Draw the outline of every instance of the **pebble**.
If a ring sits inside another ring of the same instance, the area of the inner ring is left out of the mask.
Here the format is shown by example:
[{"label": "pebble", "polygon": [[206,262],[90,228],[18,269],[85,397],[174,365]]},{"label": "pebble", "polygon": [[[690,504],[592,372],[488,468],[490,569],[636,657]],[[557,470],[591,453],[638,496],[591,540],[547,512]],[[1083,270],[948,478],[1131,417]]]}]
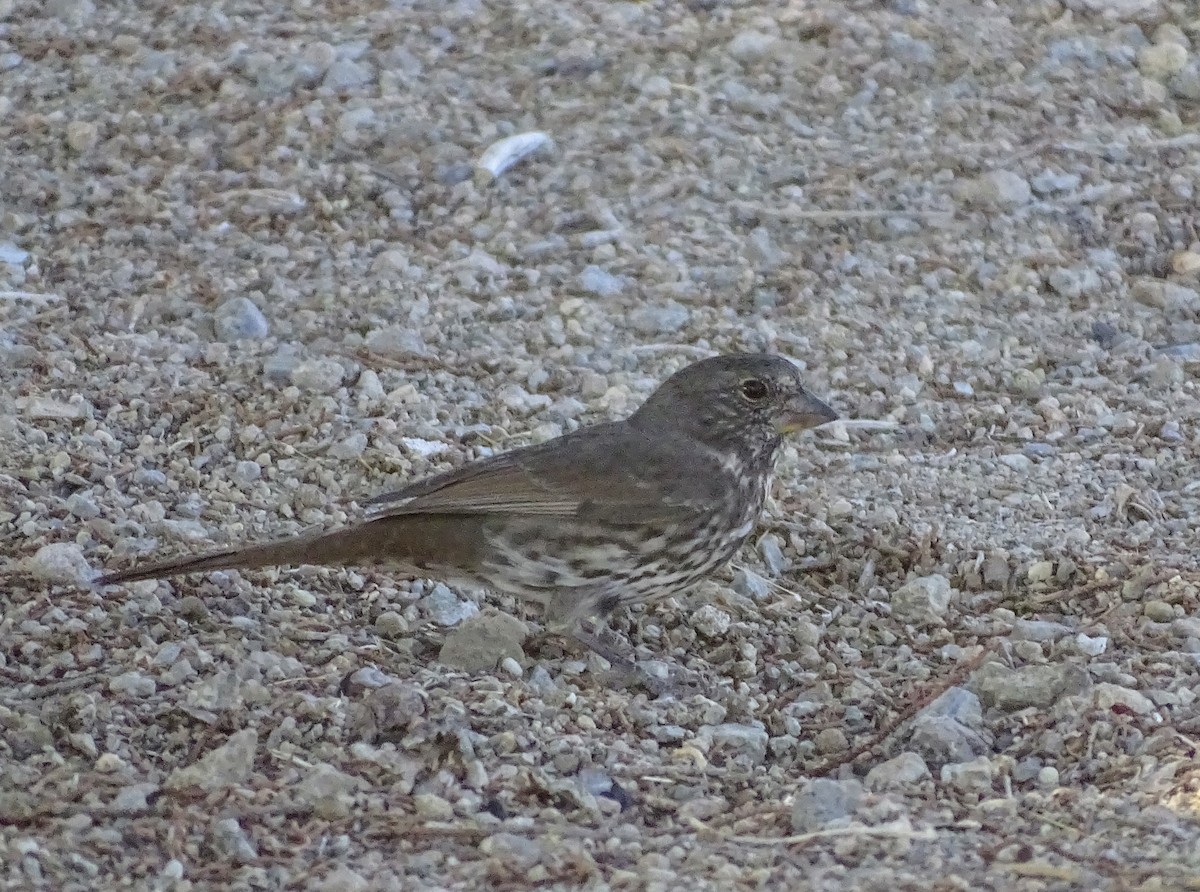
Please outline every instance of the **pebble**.
[{"label": "pebble", "polygon": [[249,460],[240,460],[235,464],[233,472],[233,478],[238,482],[242,484],[249,484],[261,479],[262,473],[262,468],[257,462]]},{"label": "pebble", "polygon": [[311,883],[312,892],[367,892],[374,887],[370,881],[349,867],[337,866],[325,876]]},{"label": "pebble", "polygon": [[1091,688],[1091,680],[1084,670],[1074,665],[1032,665],[1013,669],[994,662],[989,662],[976,671],[968,687],[977,693],[984,705],[1007,711],[1015,711],[1030,707],[1047,708],[1064,697],[1084,693]]},{"label": "pebble", "polygon": [[975,180],[964,184],[960,192],[961,197],[970,203],[981,207],[1014,208],[1027,204],[1032,198],[1032,190],[1028,181],[1017,172],[1005,170],[994,170],[986,173]]},{"label": "pebble", "polygon": [[691,319],[691,311],[685,306],[673,300],[669,300],[664,304],[641,304],[628,315],[628,321],[631,328],[636,332],[643,335],[662,335],[674,333],[686,327]]},{"label": "pebble", "polygon": [[75,584],[87,581],[93,573],[88,562],[79,546],[73,543],[52,543],[41,547],[31,556],[23,561],[23,569],[39,581],[52,584]]},{"label": "pebble", "polygon": [[1070,635],[1072,630],[1064,624],[1050,621],[1018,619],[1013,624],[1012,637],[1017,640],[1023,640],[1041,642],[1051,642]]},{"label": "pebble", "polygon": [[904,752],[892,759],[874,766],[868,773],[865,780],[865,787],[869,790],[877,792],[909,786],[933,778],[928,767],[919,754],[912,752]]},{"label": "pebble", "polygon": [[367,434],[360,432],[354,432],[342,440],[330,446],[328,452],[331,457],[346,461],[356,459],[362,456],[368,445],[368,439]]},{"label": "pebble", "polygon": [[383,611],[375,620],[373,626],[377,634],[385,638],[398,638],[406,636],[409,631],[409,624],[402,614],[395,611]]},{"label": "pebble", "polygon": [[844,731],[839,728],[826,728],[819,732],[814,741],[817,751],[822,754],[829,755],[845,751],[849,746],[849,741]]},{"label": "pebble", "polygon": [[908,745],[912,750],[920,755],[930,766],[939,767],[949,763],[965,762],[991,750],[990,739],[957,720],[946,715],[923,715],[914,721]]},{"label": "pebble", "polygon": [[373,67],[369,64],[348,59],[339,59],[329,66],[322,79],[322,86],[335,91],[349,91],[366,85],[374,81],[375,75]]},{"label": "pebble", "polygon": [[341,387],[345,376],[345,370],[341,364],[333,359],[321,357],[302,361],[293,368],[290,375],[291,383],[304,392],[323,394],[333,393]]},{"label": "pebble", "polygon": [[444,627],[454,626],[479,613],[479,606],[473,601],[459,598],[456,593],[443,583],[436,583],[431,591],[420,603],[433,621]]},{"label": "pebble", "polygon": [[468,672],[492,672],[504,658],[511,658],[523,665],[526,658],[522,645],[528,633],[524,623],[503,613],[488,610],[469,617],[447,634],[438,658],[443,665]]},{"label": "pebble", "polygon": [[1137,63],[1139,71],[1147,77],[1157,81],[1163,81],[1183,71],[1188,63],[1188,51],[1185,47],[1173,42],[1152,44],[1142,47],[1137,54]]},{"label": "pebble", "polygon": [[143,699],[151,696],[157,691],[157,684],[154,679],[137,671],[129,671],[115,676],[109,680],[108,688],[111,692],[121,694],[133,698]]},{"label": "pebble", "polygon": [[623,278],[610,274],[599,266],[589,265],[583,271],[580,276],[580,283],[584,291],[600,297],[609,297],[620,293],[625,288],[625,282]]},{"label": "pebble", "polygon": [[327,763],[316,763],[290,790],[291,808],[303,812],[308,812],[323,820],[331,821],[343,819],[349,815],[357,792],[364,786],[364,781]]},{"label": "pebble", "polygon": [[170,791],[180,791],[195,787],[206,792],[212,792],[233,786],[245,780],[252,770],[257,749],[258,737],[256,729],[248,728],[234,732],[222,746],[208,752],[197,761],[187,766],[175,769],[168,777],[163,787]]},{"label": "pebble", "polygon": [[743,596],[758,601],[766,600],[770,594],[770,583],[763,577],[751,570],[744,568],[740,568],[734,571],[732,584],[734,591]]},{"label": "pebble", "polygon": [[241,340],[261,340],[269,335],[269,322],[254,302],[246,297],[236,297],[223,303],[215,310],[213,318],[214,331],[218,340],[225,342],[233,342]]},{"label": "pebble", "polygon": [[756,765],[764,761],[768,750],[769,736],[765,729],[738,723],[725,723],[714,726],[702,726],[697,738],[709,744],[708,748],[710,753],[723,752],[728,758],[744,760]]},{"label": "pebble", "polygon": [[770,577],[779,577],[791,567],[791,561],[784,556],[780,542],[777,536],[772,533],[767,533],[760,537],[757,544],[757,549],[765,564]]},{"label": "pebble", "polygon": [[690,615],[689,624],[701,634],[709,638],[721,638],[727,634],[732,623],[732,617],[726,612],[710,604],[705,604]]},{"label": "pebble", "polygon": [[762,60],[774,51],[780,39],[773,35],[753,30],[743,30],[736,34],[730,41],[727,47],[727,51],[732,58],[744,64],[757,62]]},{"label": "pebble", "polygon": [[133,815],[145,813],[149,810],[148,797],[158,792],[159,786],[153,783],[144,782],[128,785],[118,790],[111,803],[111,809],[119,814],[126,815]]},{"label": "pebble", "polygon": [[220,857],[227,861],[242,864],[253,862],[258,858],[258,851],[238,820],[232,816],[214,821],[210,838],[213,851]]},{"label": "pebble", "polygon": [[996,768],[991,759],[983,755],[970,760],[943,764],[938,775],[942,783],[960,790],[976,792],[990,792],[996,775]]},{"label": "pebble", "polygon": [[1093,692],[1094,700],[1098,708],[1110,710],[1118,705],[1137,715],[1150,715],[1157,711],[1153,701],[1138,691],[1111,683],[1103,682],[1097,683]]},{"label": "pebble", "polygon": [[791,818],[792,829],[798,833],[806,833],[847,826],[867,794],[861,781],[851,778],[846,779],[814,778],[793,799]]},{"label": "pebble", "polygon": [[1149,600],[1143,606],[1143,613],[1147,619],[1159,623],[1167,623],[1172,622],[1175,618],[1175,611],[1173,606],[1166,602],[1159,600]]},{"label": "pebble", "polygon": [[450,802],[438,795],[429,793],[424,793],[413,796],[413,803],[417,816],[425,820],[442,821],[450,821],[454,816],[453,807]]},{"label": "pebble", "polygon": [[911,580],[892,594],[890,600],[893,615],[899,620],[916,625],[929,625],[942,624],[954,594],[948,579],[940,574],[936,574]]}]

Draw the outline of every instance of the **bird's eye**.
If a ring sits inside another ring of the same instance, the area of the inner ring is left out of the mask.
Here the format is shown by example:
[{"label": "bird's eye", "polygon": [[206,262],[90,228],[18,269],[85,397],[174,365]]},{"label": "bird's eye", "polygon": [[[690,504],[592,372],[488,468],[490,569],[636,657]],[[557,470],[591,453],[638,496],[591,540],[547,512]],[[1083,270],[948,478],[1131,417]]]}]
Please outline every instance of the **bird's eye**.
[{"label": "bird's eye", "polygon": [[741,393],[747,399],[753,402],[757,402],[765,399],[768,393],[767,385],[762,380],[750,378],[741,383]]}]

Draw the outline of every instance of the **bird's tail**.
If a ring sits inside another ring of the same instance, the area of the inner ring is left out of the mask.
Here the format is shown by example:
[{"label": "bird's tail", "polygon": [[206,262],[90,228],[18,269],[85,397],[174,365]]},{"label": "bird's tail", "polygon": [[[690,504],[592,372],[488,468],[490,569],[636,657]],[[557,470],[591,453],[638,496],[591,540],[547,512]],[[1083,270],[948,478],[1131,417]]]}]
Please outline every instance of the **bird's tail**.
[{"label": "bird's tail", "polygon": [[322,533],[303,535],[240,547],[233,547],[190,556],[154,562],[126,570],[106,574],[97,581],[98,586],[177,576],[195,572],[231,569],[246,569],[282,565],[314,564],[337,565],[356,562],[366,556],[369,537],[364,536],[362,528],[353,526]]}]

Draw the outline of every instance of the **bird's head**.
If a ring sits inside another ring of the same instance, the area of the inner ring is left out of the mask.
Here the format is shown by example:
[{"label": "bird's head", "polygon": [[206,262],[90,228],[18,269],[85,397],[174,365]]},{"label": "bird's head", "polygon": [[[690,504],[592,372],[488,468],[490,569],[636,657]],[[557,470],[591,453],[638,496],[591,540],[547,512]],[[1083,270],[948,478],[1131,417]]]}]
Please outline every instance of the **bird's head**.
[{"label": "bird's head", "polygon": [[784,434],[813,427],[836,420],[838,416],[828,405],[805,389],[796,365],[783,357],[767,354],[730,354],[702,360],[681,369],[660,386],[630,419],[638,426],[660,427],[686,434],[718,450],[771,455]]}]

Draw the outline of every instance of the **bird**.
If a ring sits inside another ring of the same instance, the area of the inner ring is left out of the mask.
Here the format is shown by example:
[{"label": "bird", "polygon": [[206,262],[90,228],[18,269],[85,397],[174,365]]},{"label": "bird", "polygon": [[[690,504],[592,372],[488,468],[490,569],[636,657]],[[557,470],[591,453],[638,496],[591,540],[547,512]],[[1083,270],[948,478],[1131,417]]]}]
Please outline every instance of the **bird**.
[{"label": "bird", "polygon": [[109,585],[209,571],[288,565],[391,565],[408,576],[483,587],[540,605],[547,629],[573,635],[608,657],[580,628],[584,620],[602,620],[619,608],[677,594],[729,562],[755,529],[771,483],[775,458],[785,435],[837,420],[834,410],[804,387],[797,364],[776,354],[734,352],[687,364],[664,382],[626,419],[586,426],[553,439],[484,458],[365,501],[362,520],[334,529],[153,562],[103,575],[96,584]]}]

